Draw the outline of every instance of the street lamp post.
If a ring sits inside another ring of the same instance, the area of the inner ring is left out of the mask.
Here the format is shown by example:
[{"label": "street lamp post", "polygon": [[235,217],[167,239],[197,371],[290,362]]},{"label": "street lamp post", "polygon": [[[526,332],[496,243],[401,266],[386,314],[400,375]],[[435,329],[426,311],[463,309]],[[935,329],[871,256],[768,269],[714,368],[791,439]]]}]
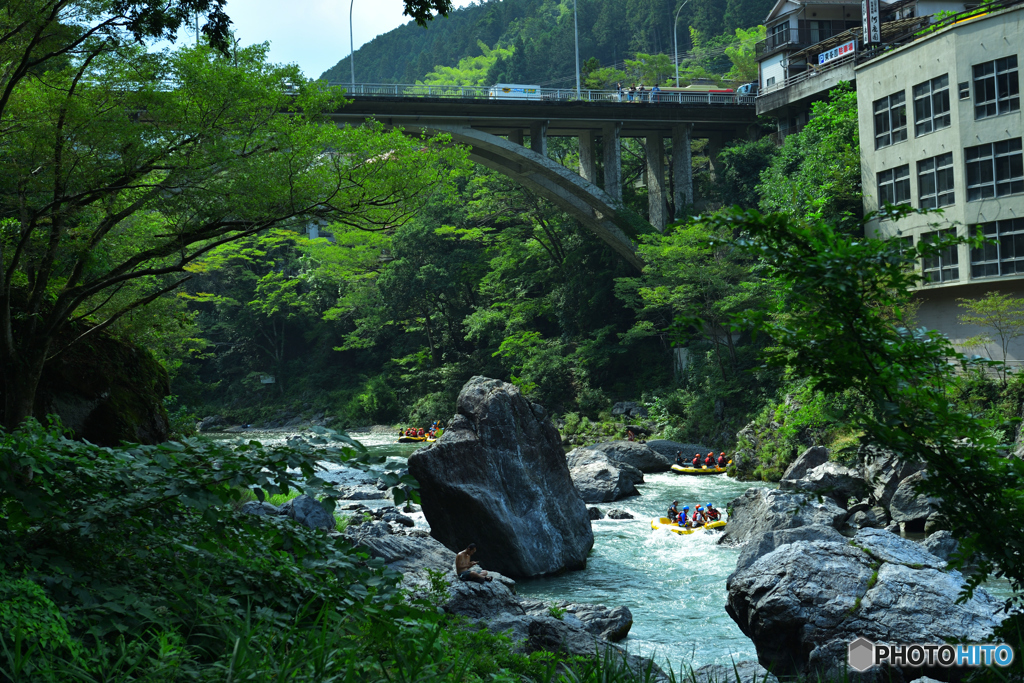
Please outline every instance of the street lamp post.
[{"label": "street lamp post", "polygon": [[355,87],[354,54],[353,22],[352,24],[353,14],[354,0],[351,0],[350,5],[350,55],[351,77],[352,90],[354,91]]},{"label": "street lamp post", "polygon": [[574,26],[575,34],[576,68],[576,85],[577,99],[581,99],[580,68],[579,43],[578,28],[577,0],[574,0]]},{"label": "street lamp post", "polygon": [[677,25],[679,14],[683,7],[687,4],[689,0],[684,0],[684,1],[677,11],[675,17],[673,26],[674,38],[674,55],[676,78],[676,87],[679,88],[678,47]]}]

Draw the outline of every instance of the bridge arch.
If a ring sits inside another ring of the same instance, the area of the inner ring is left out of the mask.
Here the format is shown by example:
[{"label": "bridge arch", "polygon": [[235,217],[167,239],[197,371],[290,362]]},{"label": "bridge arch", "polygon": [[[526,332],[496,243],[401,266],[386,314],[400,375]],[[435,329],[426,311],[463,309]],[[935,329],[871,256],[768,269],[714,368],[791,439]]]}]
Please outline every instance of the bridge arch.
[{"label": "bridge arch", "polygon": [[639,269],[644,265],[636,253],[636,247],[627,233],[634,228],[620,201],[613,198],[596,185],[551,159],[503,137],[460,125],[433,124],[428,126],[408,126],[404,129],[413,134],[442,132],[451,135],[453,141],[470,147],[470,157],[473,161],[507,176],[528,189],[547,199],[577,219],[633,266]]}]

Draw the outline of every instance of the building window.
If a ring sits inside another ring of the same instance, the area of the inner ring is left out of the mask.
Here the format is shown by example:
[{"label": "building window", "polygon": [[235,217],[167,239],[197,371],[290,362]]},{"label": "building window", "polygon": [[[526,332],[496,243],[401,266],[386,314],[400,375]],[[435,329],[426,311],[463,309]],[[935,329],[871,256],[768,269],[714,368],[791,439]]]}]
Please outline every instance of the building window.
[{"label": "building window", "polygon": [[905,95],[902,91],[875,101],[873,105],[875,126],[875,148],[878,149],[907,139],[907,124]]},{"label": "building window", "polygon": [[965,100],[970,98],[970,82],[960,82],[959,85],[959,100]]},{"label": "building window", "polygon": [[1008,57],[973,66],[975,102],[975,117],[978,119],[1001,114],[1020,110],[1019,83],[1016,54]]},{"label": "building window", "polygon": [[915,122],[915,136],[920,136],[950,125],[950,103],[948,74],[913,87]]},{"label": "building window", "polygon": [[812,20],[808,22],[809,34],[809,43],[814,44],[832,37],[832,21],[818,21]]},{"label": "building window", "polygon": [[[934,283],[949,282],[959,280],[958,253],[958,246],[954,246],[944,249],[936,256],[922,259],[923,274],[927,283]],[[948,238],[955,237],[955,228],[922,234],[921,240],[927,242],[933,242],[940,238]]]},{"label": "building window", "polygon": [[967,200],[972,201],[992,197],[998,197],[1016,193],[1024,192],[1024,158],[1021,137],[1001,142],[980,145],[966,148],[965,154],[967,177]]},{"label": "building window", "polygon": [[888,204],[897,205],[910,203],[910,190],[909,165],[905,165],[878,173],[877,177],[878,183],[878,189],[879,209]]},{"label": "building window", "polygon": [[776,81],[776,77],[772,76],[767,79],[766,83],[766,87],[769,87],[774,85]]},{"label": "building window", "polygon": [[772,49],[789,42],[789,23],[781,23],[771,28],[769,32],[769,42]]},{"label": "building window", "polygon": [[1020,274],[1024,274],[1024,218],[1016,218],[986,223],[981,225],[984,236],[991,241],[978,248],[971,248],[971,278],[979,278]]},{"label": "building window", "polygon": [[952,152],[918,162],[919,198],[919,206],[923,209],[933,209],[954,204],[954,181]]}]

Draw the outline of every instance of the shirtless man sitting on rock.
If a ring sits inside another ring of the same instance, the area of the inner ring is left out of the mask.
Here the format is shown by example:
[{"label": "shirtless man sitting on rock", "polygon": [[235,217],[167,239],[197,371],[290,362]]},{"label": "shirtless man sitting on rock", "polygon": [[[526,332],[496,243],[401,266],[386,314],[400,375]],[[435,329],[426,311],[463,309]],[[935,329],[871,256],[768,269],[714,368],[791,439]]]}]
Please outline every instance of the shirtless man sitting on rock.
[{"label": "shirtless man sitting on rock", "polygon": [[470,543],[466,549],[456,555],[455,562],[455,572],[459,579],[463,581],[471,581],[482,583],[493,580],[493,577],[489,576],[487,571],[483,570],[478,572],[471,569],[474,566],[479,566],[477,562],[470,560],[477,549],[476,543]]}]

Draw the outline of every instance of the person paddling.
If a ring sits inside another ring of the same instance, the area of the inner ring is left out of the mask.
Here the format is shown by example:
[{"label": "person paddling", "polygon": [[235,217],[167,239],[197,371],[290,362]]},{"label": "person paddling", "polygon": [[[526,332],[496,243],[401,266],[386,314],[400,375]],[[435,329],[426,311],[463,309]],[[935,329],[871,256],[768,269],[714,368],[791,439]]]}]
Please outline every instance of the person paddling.
[{"label": "person paddling", "polygon": [[717,466],[720,468],[725,468],[727,465],[727,461],[724,451],[719,456],[717,462]]},{"label": "person paddling", "polygon": [[700,458],[699,454],[695,454],[695,455],[692,461],[692,467],[695,468],[699,468],[700,466]]},{"label": "person paddling", "polygon": [[679,512],[677,506],[679,501],[673,501],[667,512],[670,522],[675,522],[678,516]]},{"label": "person paddling", "polygon": [[721,520],[721,514],[718,510],[713,507],[712,503],[708,502],[706,506],[706,516],[708,522],[715,522]]},{"label": "person paddling", "polygon": [[684,527],[688,526],[687,518],[688,514],[689,508],[688,506],[684,506],[679,514],[677,519],[677,523],[679,527]]}]

